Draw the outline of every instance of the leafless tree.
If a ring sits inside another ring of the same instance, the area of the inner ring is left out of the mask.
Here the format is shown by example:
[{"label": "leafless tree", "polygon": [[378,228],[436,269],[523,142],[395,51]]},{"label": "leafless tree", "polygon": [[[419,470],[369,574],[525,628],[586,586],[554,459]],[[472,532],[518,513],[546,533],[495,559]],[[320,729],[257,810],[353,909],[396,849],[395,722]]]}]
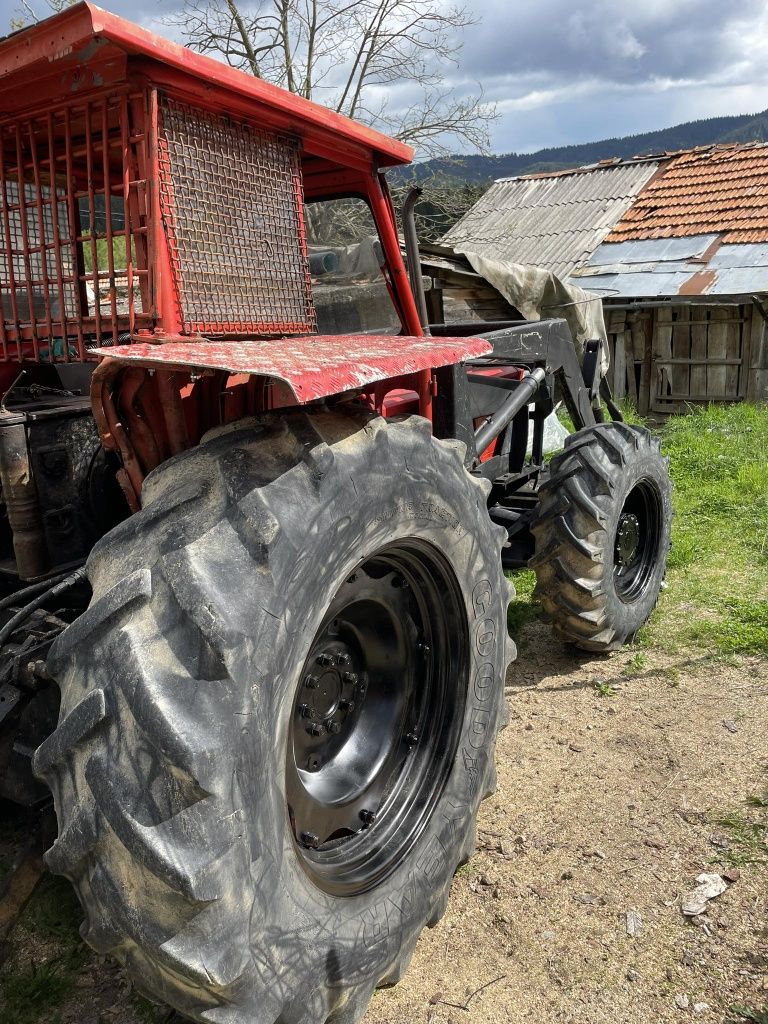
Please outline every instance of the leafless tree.
[{"label": "leafless tree", "polygon": [[59,12],[73,5],[78,0],[44,0],[41,13],[40,8],[36,8],[30,0],[20,0],[16,14],[10,18],[10,27],[12,31],[17,31],[46,17]]},{"label": "leafless tree", "polygon": [[181,13],[170,19],[190,47],[224,59],[228,63],[380,129],[414,146],[420,157],[438,156],[465,146],[486,151],[495,110],[484,98],[481,88],[467,95],[443,84],[446,66],[458,66],[462,31],[475,21],[464,6],[447,6],[440,0],[254,0],[185,0]]}]

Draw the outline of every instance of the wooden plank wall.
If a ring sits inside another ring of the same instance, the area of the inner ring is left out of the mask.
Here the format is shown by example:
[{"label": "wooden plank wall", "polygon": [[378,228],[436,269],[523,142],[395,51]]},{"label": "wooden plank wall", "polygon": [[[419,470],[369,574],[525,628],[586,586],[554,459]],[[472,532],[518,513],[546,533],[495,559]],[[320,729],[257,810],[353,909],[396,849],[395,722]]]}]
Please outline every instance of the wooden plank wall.
[{"label": "wooden plank wall", "polygon": [[751,304],[734,305],[696,304],[666,305],[640,310],[612,310],[608,302],[605,310],[611,360],[610,383],[615,396],[630,399],[640,411],[666,414],[684,410],[688,405],[711,401],[765,400],[768,396],[768,335],[765,322]]}]

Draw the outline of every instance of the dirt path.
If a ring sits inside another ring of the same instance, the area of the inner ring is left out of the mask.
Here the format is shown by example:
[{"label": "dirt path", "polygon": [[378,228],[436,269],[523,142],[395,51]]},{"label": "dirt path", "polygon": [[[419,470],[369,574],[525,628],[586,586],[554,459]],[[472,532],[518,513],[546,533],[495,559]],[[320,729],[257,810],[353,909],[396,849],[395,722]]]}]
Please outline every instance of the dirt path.
[{"label": "dirt path", "polygon": [[[508,676],[511,723],[498,742],[498,793],[482,806],[477,856],[456,875],[448,912],[438,927],[422,935],[409,971],[398,987],[376,993],[364,1024],[478,1024],[551,1020],[619,1024],[697,1020],[723,1022],[734,1003],[757,1009],[768,1002],[768,866],[742,862],[739,877],[702,917],[689,921],[681,915],[680,900],[703,871],[727,870],[731,862],[766,857],[766,851],[749,845],[758,833],[749,826],[768,810],[746,806],[746,799],[768,790],[768,661],[750,658],[726,667],[706,661],[641,659],[625,652],[603,659],[578,659],[552,639],[548,628],[534,621],[524,628],[522,653]],[[33,908],[33,920],[19,929],[7,968],[29,979],[31,966],[60,956],[71,957],[73,979],[62,994],[60,1016],[16,1015],[11,1023],[135,1024],[167,1019],[163,1013],[138,1004],[117,968],[83,949],[75,932],[78,911],[66,907],[67,891],[56,888]],[[639,913],[639,932],[633,937],[627,934],[627,912]],[[731,814],[729,826],[717,823]]]},{"label": "dirt path", "polygon": [[[449,909],[438,927],[423,934],[408,973],[398,987],[376,993],[364,1024],[419,1022],[466,1024],[555,1020],[623,1024],[685,1020],[723,1021],[734,1003],[756,1008],[768,1003],[768,865],[743,864],[739,877],[702,917],[689,921],[681,914],[680,899],[702,871],[716,871],[756,853],[744,845],[754,834],[739,818],[727,828],[716,822],[733,812],[751,817],[744,800],[768,789],[768,661],[747,658],[737,667],[685,660],[663,663],[652,657],[638,674],[624,675],[625,666],[638,664],[627,653],[576,662],[540,622],[525,627],[523,648],[507,679],[511,720],[498,745],[498,792],[482,806],[477,856],[455,877]],[[627,912],[638,911],[642,922],[634,938],[627,934]],[[490,986],[470,999],[480,985]]]}]

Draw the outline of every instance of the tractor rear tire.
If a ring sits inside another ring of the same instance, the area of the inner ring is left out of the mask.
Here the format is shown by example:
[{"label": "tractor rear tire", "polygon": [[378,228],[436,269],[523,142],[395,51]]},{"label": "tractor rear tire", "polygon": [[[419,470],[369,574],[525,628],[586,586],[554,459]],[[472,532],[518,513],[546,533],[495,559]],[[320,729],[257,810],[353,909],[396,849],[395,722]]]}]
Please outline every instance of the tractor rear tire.
[{"label": "tractor rear tire", "polygon": [[365,413],[297,411],[222,427],[194,449],[157,468],[144,482],[143,509],[98,543],[88,562],[92,605],[57,641],[48,661],[63,693],[58,729],[38,748],[34,765],[53,790],[60,834],[46,858],[51,870],[71,878],[87,915],[82,934],[92,948],[121,960],[140,990],[197,1020],[222,1024],[352,1024],[362,1016],[375,987],[398,981],[423,926],[436,923],[446,906],[452,875],[474,850],[476,808],[495,786],[494,747],[504,710],[503,681],[514,648],[505,629],[509,590],[499,563],[504,531],[491,523],[486,512],[487,485],[466,473],[461,443],[433,439],[428,422],[417,417],[388,422]]},{"label": "tractor rear tire", "polygon": [[587,651],[606,652],[631,642],[655,606],[664,577],[669,546],[672,511],[668,460],[660,454],[660,443],[647,429],[611,421],[580,430],[566,439],[564,450],[551,461],[549,477],[539,490],[539,510],[531,529],[535,539],[535,553],[529,564],[538,577],[534,596],[540,600],[544,614],[559,638]]}]

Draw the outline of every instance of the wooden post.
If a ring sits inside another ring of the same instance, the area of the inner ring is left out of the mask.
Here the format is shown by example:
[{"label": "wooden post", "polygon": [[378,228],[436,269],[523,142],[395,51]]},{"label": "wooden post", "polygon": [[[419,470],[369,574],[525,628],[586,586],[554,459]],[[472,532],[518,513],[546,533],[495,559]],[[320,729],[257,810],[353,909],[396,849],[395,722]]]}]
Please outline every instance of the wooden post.
[{"label": "wooden post", "polygon": [[[708,342],[708,317],[709,307],[703,306],[695,310],[694,321],[691,325],[690,331],[691,339],[691,359],[707,360],[708,356],[707,346]],[[692,363],[690,377],[690,396],[695,399],[702,398],[707,394],[707,367],[705,363],[700,364]]]},{"label": "wooden post", "polygon": [[[716,306],[711,309],[708,341],[709,359],[714,360],[721,360],[727,358],[727,337],[728,325],[722,322],[730,317],[730,311],[727,307]],[[723,397],[726,393],[726,366],[722,365],[718,366],[710,364],[707,368],[707,382],[706,397]]]}]

